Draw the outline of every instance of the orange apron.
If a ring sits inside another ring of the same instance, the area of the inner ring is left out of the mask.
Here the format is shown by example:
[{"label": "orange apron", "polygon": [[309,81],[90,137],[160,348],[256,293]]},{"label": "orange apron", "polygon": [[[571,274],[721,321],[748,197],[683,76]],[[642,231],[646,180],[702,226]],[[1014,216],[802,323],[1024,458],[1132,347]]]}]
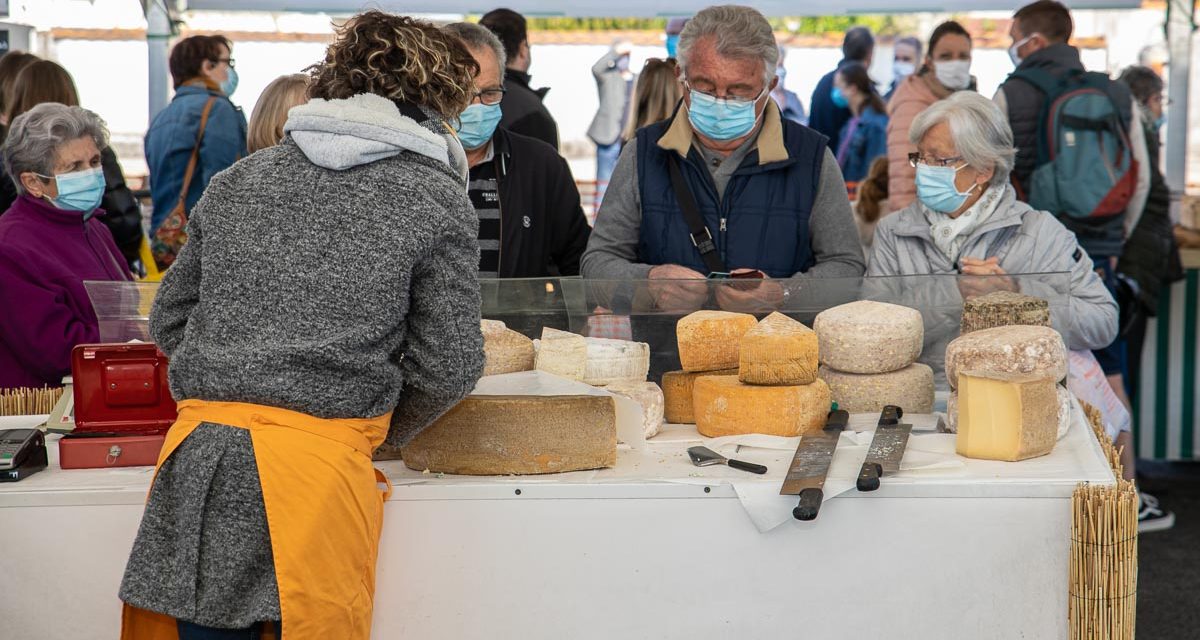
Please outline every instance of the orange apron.
[{"label": "orange apron", "polygon": [[[251,404],[189,400],[178,403],[179,414],[164,443],[155,472],[200,423],[206,422],[242,428],[250,431],[263,494],[278,585],[283,636],[288,640],[329,639],[366,640],[370,637],[376,562],[385,499],[392,490],[384,475],[372,467],[371,454],[384,440],[390,424],[390,414],[371,419],[323,419],[283,409]],[[175,618],[124,604],[121,640],[178,640]]]}]

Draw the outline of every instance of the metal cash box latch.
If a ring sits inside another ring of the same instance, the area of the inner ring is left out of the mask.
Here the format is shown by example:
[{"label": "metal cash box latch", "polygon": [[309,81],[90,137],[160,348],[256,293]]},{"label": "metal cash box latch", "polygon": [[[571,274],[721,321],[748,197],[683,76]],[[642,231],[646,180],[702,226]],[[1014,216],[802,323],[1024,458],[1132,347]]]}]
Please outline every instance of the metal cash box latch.
[{"label": "metal cash box latch", "polygon": [[110,448],[105,460],[107,465],[115,465],[122,452],[122,448],[118,445],[112,445]]}]

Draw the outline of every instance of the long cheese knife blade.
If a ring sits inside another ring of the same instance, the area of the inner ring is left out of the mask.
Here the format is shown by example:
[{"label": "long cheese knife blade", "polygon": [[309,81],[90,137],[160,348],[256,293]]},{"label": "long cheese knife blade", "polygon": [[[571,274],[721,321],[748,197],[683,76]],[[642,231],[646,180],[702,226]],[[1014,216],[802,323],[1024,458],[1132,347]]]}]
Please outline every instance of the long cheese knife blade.
[{"label": "long cheese knife blade", "polygon": [[870,446],[856,483],[858,491],[873,491],[879,488],[881,476],[898,473],[900,466],[912,428],[912,424],[902,424],[898,421],[903,415],[903,411],[899,406],[887,405],[882,411]]},{"label": "long cheese knife blade", "polygon": [[793,508],[793,515],[797,520],[810,521],[817,517],[823,498],[823,488],[837,444],[849,421],[849,414],[842,409],[829,412],[825,427],[820,431],[802,436],[781,489],[780,495],[799,495],[800,499],[797,507]]}]

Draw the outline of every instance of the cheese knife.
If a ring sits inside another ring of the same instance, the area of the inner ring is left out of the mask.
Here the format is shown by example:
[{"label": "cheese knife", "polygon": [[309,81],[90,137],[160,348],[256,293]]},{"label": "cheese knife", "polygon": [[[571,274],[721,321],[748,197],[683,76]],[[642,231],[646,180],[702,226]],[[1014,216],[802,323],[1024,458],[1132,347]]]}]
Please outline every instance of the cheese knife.
[{"label": "cheese knife", "polygon": [[817,517],[823,498],[823,487],[839,440],[849,421],[849,414],[844,410],[834,410],[829,413],[824,428],[820,431],[803,435],[780,491],[780,495],[799,495],[799,503],[793,510],[793,515],[797,520],[810,521]]},{"label": "cheese knife", "polygon": [[733,468],[757,474],[764,474],[769,470],[765,466],[727,458],[704,446],[693,446],[688,449],[688,453],[694,465],[701,467],[721,464],[725,464]]},{"label": "cheese knife", "polygon": [[881,476],[898,473],[908,440],[912,430],[912,425],[899,423],[904,411],[896,405],[887,405],[882,410],[867,454],[856,482],[856,486],[859,491],[873,491],[879,488]]}]

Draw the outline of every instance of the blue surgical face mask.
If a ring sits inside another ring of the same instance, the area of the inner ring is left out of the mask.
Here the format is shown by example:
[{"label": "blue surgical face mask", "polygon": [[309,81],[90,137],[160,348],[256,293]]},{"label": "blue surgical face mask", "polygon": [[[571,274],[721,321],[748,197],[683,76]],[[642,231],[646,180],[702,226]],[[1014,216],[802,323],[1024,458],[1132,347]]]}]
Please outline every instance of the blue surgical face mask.
[{"label": "blue surgical face mask", "polygon": [[834,105],[839,108],[844,109],[849,108],[849,103],[846,97],[840,88],[835,86],[831,91],[831,99]]},{"label": "blue surgical face mask", "polygon": [[[57,198],[48,198],[52,205],[59,209],[85,213],[85,221],[100,205],[106,186],[102,168],[97,167],[90,169],[57,175],[53,177],[56,183],[58,194]],[[50,180],[50,176],[38,176]]]},{"label": "blue surgical face mask", "polygon": [[941,167],[924,164],[918,164],[916,168],[916,184],[918,197],[925,206],[934,211],[945,214],[953,213],[959,209],[978,185],[974,185],[965,192],[958,191],[955,182],[956,174],[967,164],[957,168],[951,167]]},{"label": "blue surgical face mask", "polygon": [[228,68],[227,78],[220,83],[220,89],[225,96],[228,97],[232,95],[237,88],[239,79],[236,69],[232,67]]},{"label": "blue surgical face mask", "polygon": [[677,47],[679,40],[679,35],[668,35],[666,38],[666,48],[668,55],[668,57],[675,58],[677,53]]},{"label": "blue surgical face mask", "polygon": [[1156,119],[1154,123],[1154,127],[1156,132],[1160,131],[1162,127],[1166,125],[1167,121],[1167,117],[1165,113]]},{"label": "blue surgical face mask", "polygon": [[755,106],[762,93],[752,101],[737,101],[716,98],[712,96],[692,89],[690,95],[691,102],[688,109],[689,121],[698,132],[711,139],[719,141],[731,140],[745,136],[752,131],[758,119]]},{"label": "blue surgical face mask", "polygon": [[459,123],[456,129],[459,138],[465,149],[472,150],[481,147],[491,139],[502,115],[500,104],[490,105],[475,103],[467,107],[459,117]]}]

